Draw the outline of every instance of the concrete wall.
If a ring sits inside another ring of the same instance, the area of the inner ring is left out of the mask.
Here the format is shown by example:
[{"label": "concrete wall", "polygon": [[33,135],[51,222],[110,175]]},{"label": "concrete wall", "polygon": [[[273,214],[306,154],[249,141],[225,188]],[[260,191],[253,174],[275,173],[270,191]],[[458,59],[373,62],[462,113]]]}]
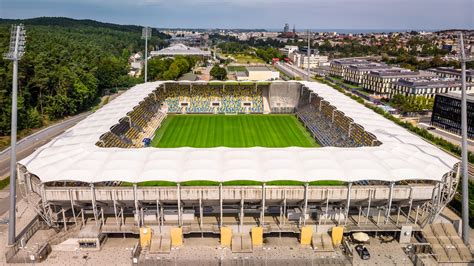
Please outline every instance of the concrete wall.
[{"label": "concrete wall", "polygon": [[281,82],[274,82],[270,85],[269,94],[270,104],[271,108],[286,107],[293,107],[291,108],[297,107],[301,91],[301,84],[297,83]]},{"label": "concrete wall", "polygon": [[[92,190],[88,187],[45,187],[45,196],[47,201],[65,201],[69,202],[72,198],[76,202],[84,201],[85,202],[92,202]],[[257,202],[261,201],[263,191],[261,186],[224,186],[222,189],[222,197],[225,202],[239,202],[242,198],[247,202]],[[405,185],[395,186],[393,192],[393,201],[407,201],[410,197],[416,201],[424,201],[431,200],[434,186],[430,184],[425,184],[421,185]],[[310,186],[308,189],[308,202],[325,202],[328,197],[331,202],[347,201],[348,187],[344,186]],[[162,202],[170,202],[178,200],[178,187],[137,187],[137,201],[145,201],[154,202],[158,200]],[[275,202],[280,202],[286,198],[287,201],[300,201],[304,199],[304,186],[268,186],[265,189],[265,198],[268,203]],[[378,185],[366,185],[362,186],[354,185],[351,191],[351,201],[367,201],[370,194],[372,202],[388,200],[390,190],[388,186]],[[97,187],[94,189],[96,201],[134,201],[134,191],[133,187]],[[180,187],[181,201],[185,202],[195,202],[201,199],[207,201],[219,201],[219,187]]]}]

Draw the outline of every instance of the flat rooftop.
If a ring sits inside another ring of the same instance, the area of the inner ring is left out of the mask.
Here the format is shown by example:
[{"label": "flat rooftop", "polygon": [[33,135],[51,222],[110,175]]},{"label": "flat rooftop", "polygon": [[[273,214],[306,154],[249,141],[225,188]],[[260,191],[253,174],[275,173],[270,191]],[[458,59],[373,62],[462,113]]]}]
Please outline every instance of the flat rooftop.
[{"label": "flat rooftop", "polygon": [[[439,67],[437,68],[431,68],[427,70],[429,71],[447,74],[457,75],[461,76],[461,71],[462,70],[448,67]],[[467,69],[466,71],[466,75],[469,76],[474,76],[474,69]]]},{"label": "flat rooftop", "polygon": [[266,66],[246,66],[247,71],[274,71],[276,71]]},{"label": "flat rooftop", "polygon": [[[460,80],[452,78],[426,77],[428,78],[402,78],[398,80],[395,84],[403,86],[406,86],[416,88],[434,88],[457,87],[461,87],[462,84],[461,84]],[[472,83],[467,83],[467,87],[469,87],[474,86],[474,84]]]},{"label": "flat rooftop", "polygon": [[[449,92],[441,95],[456,99],[461,100],[461,91],[452,91],[454,92]],[[471,91],[467,92],[467,98],[466,98],[468,102],[470,102],[474,103],[474,91]]]}]

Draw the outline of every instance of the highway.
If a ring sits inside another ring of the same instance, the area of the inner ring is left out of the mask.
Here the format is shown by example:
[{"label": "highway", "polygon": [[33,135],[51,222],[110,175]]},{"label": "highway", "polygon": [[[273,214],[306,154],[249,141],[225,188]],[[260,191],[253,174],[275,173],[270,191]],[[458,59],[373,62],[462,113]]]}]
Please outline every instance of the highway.
[{"label": "highway", "polygon": [[291,78],[300,78],[305,79],[307,73],[303,70],[287,63],[281,62],[279,62],[275,64],[275,67],[286,74],[288,76]]},{"label": "highway", "polygon": [[[86,112],[70,118],[46,128],[39,131],[20,140],[17,144],[17,160],[20,160],[26,157],[32,153],[38,148],[52,140],[55,137],[59,135],[76,124],[80,121],[87,117],[92,112]],[[10,167],[10,147],[0,152],[0,178],[3,178],[9,175]]]}]

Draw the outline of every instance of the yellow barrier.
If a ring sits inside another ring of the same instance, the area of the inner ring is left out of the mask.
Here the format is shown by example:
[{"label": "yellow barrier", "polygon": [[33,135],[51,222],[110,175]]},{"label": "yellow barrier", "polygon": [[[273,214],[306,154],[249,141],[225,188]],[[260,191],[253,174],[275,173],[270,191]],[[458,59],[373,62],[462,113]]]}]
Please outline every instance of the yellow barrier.
[{"label": "yellow barrier", "polygon": [[150,228],[144,227],[142,228],[140,228],[140,246],[143,248],[148,247],[151,243],[152,234],[152,230]]},{"label": "yellow barrier", "polygon": [[183,243],[183,239],[182,228],[172,228],[171,231],[171,245],[174,246],[181,246]]},{"label": "yellow barrier", "polygon": [[228,227],[222,227],[221,230],[221,246],[229,247],[231,246],[232,238],[232,229]]},{"label": "yellow barrier", "polygon": [[340,226],[337,226],[332,228],[332,237],[333,245],[336,246],[340,245],[342,243],[343,233],[344,232],[344,228]]},{"label": "yellow barrier", "polygon": [[251,231],[252,241],[253,246],[261,246],[263,243],[263,227],[253,227]]},{"label": "yellow barrier", "polygon": [[312,238],[313,230],[311,226],[304,226],[301,230],[300,237],[300,241],[301,245],[310,245],[312,240]]}]

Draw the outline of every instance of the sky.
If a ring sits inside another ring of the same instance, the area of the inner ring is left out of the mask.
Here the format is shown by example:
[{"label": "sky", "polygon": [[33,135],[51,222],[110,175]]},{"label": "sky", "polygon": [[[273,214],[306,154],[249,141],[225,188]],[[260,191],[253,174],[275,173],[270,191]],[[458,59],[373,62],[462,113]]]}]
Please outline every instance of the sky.
[{"label": "sky", "polygon": [[420,30],[461,28],[466,29],[474,29],[474,0],[237,0],[79,0],[0,0],[0,18],[28,18],[44,16],[60,16],[81,19],[92,19],[104,22],[149,26],[163,28],[241,28],[252,29],[256,28],[273,29],[282,29],[285,23],[289,23],[291,28],[295,24],[297,29],[413,29]]}]

